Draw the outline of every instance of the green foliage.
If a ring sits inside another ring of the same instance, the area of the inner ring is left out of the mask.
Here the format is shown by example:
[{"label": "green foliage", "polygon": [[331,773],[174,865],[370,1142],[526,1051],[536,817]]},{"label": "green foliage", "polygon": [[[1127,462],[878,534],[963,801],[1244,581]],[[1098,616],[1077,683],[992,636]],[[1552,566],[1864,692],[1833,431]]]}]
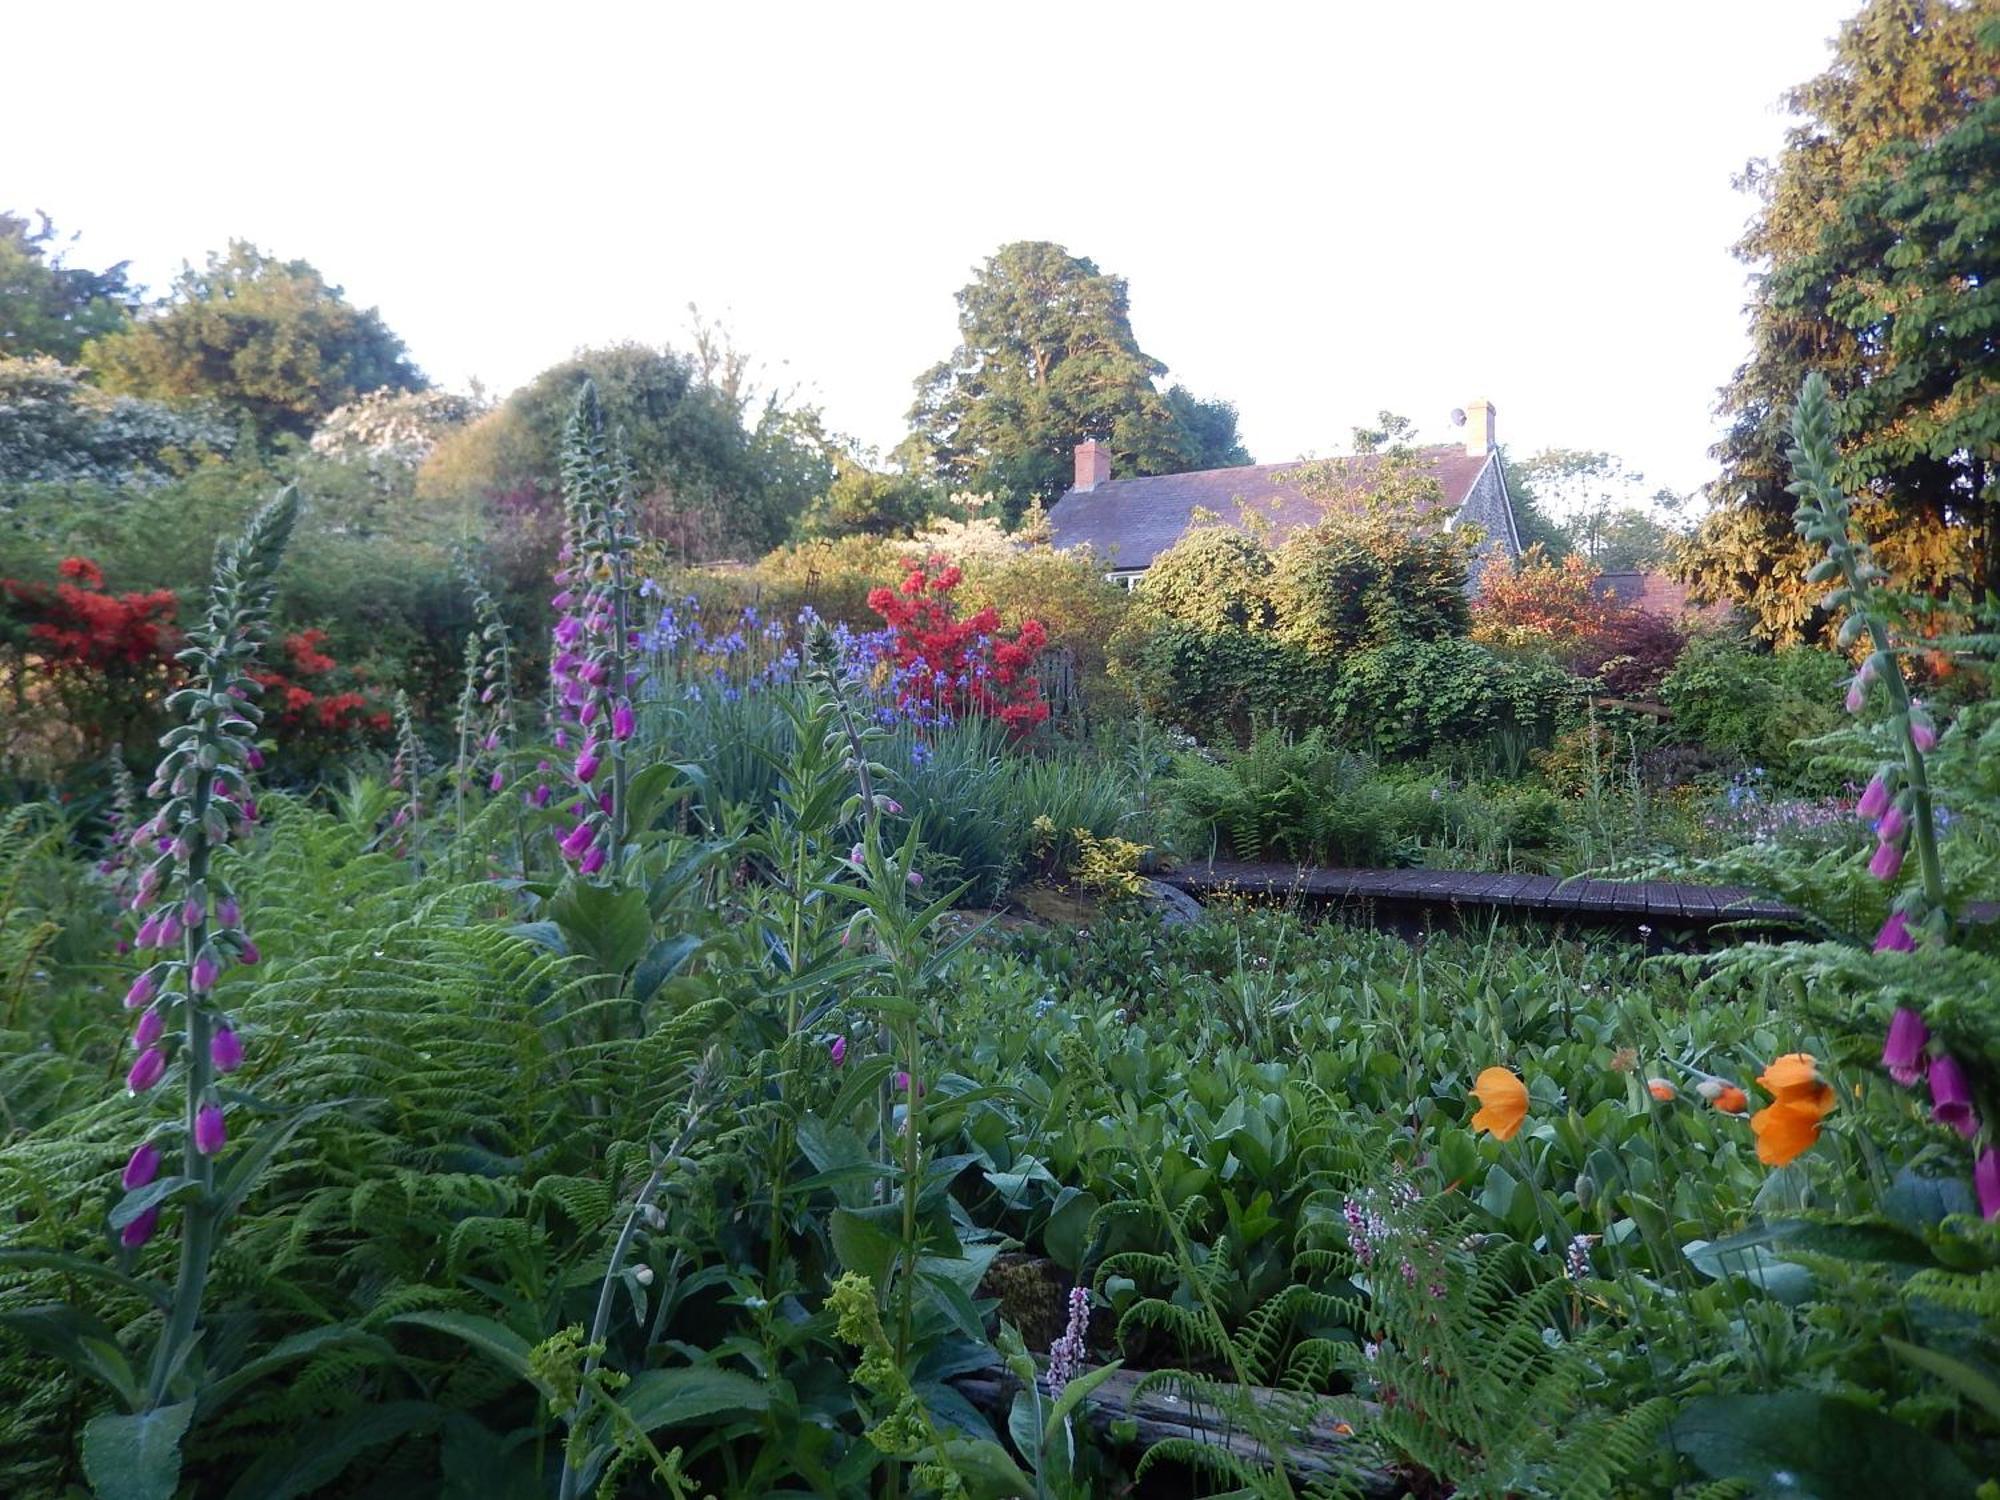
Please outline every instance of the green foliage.
[{"label": "green foliage", "polygon": [[908,537],[918,530],[942,507],[943,497],[936,489],[910,474],[877,471],[845,457],[837,461],[833,480],[800,517],[800,530],[805,536],[834,538],[853,536]]},{"label": "green foliage", "polygon": [[1467,549],[1462,536],[1403,523],[1392,516],[1367,515],[1360,518],[1335,518],[1287,540],[1276,555],[1270,588],[1278,640],[1313,659],[1336,664],[1351,653],[1407,642],[1427,642],[1465,635],[1470,623],[1466,590]]},{"label": "green foliage", "polygon": [[1547,747],[1582,709],[1583,683],[1539,654],[1497,652],[1461,638],[1398,642],[1348,658],[1329,696],[1329,718],[1343,736],[1383,760],[1425,755],[1518,774],[1527,764],[1531,750]]},{"label": "green foliage", "polygon": [[1136,597],[1150,611],[1167,621],[1206,632],[1233,630],[1264,631],[1273,626],[1276,616],[1272,595],[1274,567],[1270,552],[1251,537],[1222,525],[1193,528],[1157,558],[1138,584]]},{"label": "green foliage", "polygon": [[1033,500],[1052,503],[1071,483],[1073,447],[1092,437],[1110,446],[1115,475],[1153,474],[1248,461],[1235,434],[1235,411],[1224,402],[1200,402],[1180,388],[1163,396],[1154,384],[1167,368],[1140,349],[1132,331],[1126,282],[1050,242],[1017,242],[1001,247],[958,294],[960,343],[951,356],[921,376],[911,416],[913,454],[951,489],[997,494],[1014,518]]},{"label": "green foliage", "polygon": [[85,482],[110,486],[157,484],[213,455],[226,454],[234,444],[235,432],[211,414],[128,396],[109,396],[84,383],[82,372],[44,357],[0,359],[0,501],[18,507],[25,486]]},{"label": "green foliage", "polygon": [[832,463],[820,441],[776,407],[749,421],[732,391],[710,381],[697,357],[630,342],[586,351],[544,371],[479,420],[442,438],[417,475],[417,494],[426,501],[478,501],[491,515],[525,510],[549,531],[545,546],[520,567],[541,567],[554,549],[551,510],[559,486],[561,434],[579,385],[588,378],[597,388],[608,430],[620,432],[634,472],[642,528],[668,555],[682,561],[760,553],[783,539],[796,517],[833,477]]},{"label": "green foliage", "polygon": [[[68,264],[61,238],[47,215],[38,212],[39,225],[18,214],[0,211],[0,361],[44,356],[63,364],[76,364],[87,341],[125,327],[138,300],[138,292],[128,281],[125,261],[97,272]],[[4,460],[4,446],[0,446],[0,472],[14,472]]]},{"label": "green foliage", "polygon": [[210,254],[203,268],[184,267],[170,294],[129,327],[92,340],[83,358],[108,391],[170,402],[207,401],[247,421],[266,440],[284,434],[306,437],[324,416],[362,394],[379,389],[419,390],[427,383],[375,309],[358,310],[304,260],[280,261],[244,241],[232,241],[226,252]]},{"label": "green foliage", "polygon": [[1842,720],[1841,701],[1852,668],[1837,655],[1803,646],[1765,653],[1728,637],[1718,635],[1694,639],[1661,684],[1661,697],[1674,716],[1670,724],[1676,739],[1703,746],[1751,766],[1760,766],[1786,785],[1813,785],[1808,752],[1800,743],[1834,729]]}]

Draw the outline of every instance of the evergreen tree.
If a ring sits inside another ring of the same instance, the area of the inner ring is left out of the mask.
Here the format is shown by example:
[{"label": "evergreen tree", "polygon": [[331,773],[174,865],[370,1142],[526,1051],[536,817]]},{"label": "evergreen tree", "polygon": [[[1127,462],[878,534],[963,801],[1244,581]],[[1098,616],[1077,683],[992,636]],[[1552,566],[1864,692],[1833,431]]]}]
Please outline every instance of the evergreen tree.
[{"label": "evergreen tree", "polygon": [[38,225],[19,215],[0,212],[0,359],[45,355],[67,364],[75,364],[86,341],[125,326],[138,299],[137,290],[127,282],[125,261],[98,272],[66,264],[60,238],[47,214],[37,214]]},{"label": "evergreen tree", "polygon": [[1032,500],[1052,501],[1071,484],[1074,445],[1091,438],[1110,446],[1115,473],[1127,477],[1246,462],[1232,408],[1221,402],[1201,402],[1180,388],[1163,394],[1155,384],[1167,367],[1140,349],[1131,328],[1127,283],[1051,242],[1019,242],[1002,247],[958,295],[960,344],[950,357],[919,378],[910,456],[951,488],[999,495],[1011,520]]}]

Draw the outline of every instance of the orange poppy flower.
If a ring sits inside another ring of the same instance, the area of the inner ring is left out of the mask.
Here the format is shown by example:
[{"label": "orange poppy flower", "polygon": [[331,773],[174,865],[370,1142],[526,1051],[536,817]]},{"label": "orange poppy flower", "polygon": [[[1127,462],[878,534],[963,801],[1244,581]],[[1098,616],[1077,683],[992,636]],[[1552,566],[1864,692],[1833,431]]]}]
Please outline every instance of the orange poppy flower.
[{"label": "orange poppy flower", "polygon": [[1820,1078],[1814,1057],[1800,1052],[1777,1058],[1757,1080],[1773,1097],[1773,1103],[1753,1116],[1750,1124],[1757,1137],[1758,1159],[1768,1165],[1783,1166],[1796,1159],[1816,1142],[1824,1116],[1833,1110],[1836,1101],[1832,1087]]},{"label": "orange poppy flower", "polygon": [[1511,1139],[1518,1131],[1528,1112],[1529,1096],[1525,1085],[1520,1078],[1508,1069],[1495,1066],[1483,1070],[1475,1081],[1472,1092],[1482,1105],[1469,1122],[1476,1131],[1488,1132],[1503,1141]]},{"label": "orange poppy flower", "polygon": [[1662,1078],[1654,1077],[1647,1080],[1646,1089],[1653,1099],[1662,1102],[1671,1102],[1677,1098],[1677,1091],[1672,1083]]},{"label": "orange poppy flower", "polygon": [[1716,1109],[1727,1114],[1739,1115],[1748,1111],[1749,1101],[1747,1094],[1743,1089],[1732,1084],[1725,1084],[1715,1094],[1711,1102]]}]

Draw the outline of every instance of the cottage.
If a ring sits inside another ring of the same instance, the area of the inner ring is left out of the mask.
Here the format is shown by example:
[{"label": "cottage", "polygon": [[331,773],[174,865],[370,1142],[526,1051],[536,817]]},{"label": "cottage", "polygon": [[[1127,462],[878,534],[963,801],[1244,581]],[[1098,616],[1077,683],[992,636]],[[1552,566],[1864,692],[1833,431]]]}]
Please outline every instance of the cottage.
[{"label": "cottage", "polygon": [[[1112,476],[1109,449],[1092,439],[1075,448],[1075,481],[1048,514],[1053,544],[1059,548],[1090,546],[1107,564],[1107,577],[1128,588],[1206,512],[1239,529],[1267,536],[1274,545],[1323,519],[1331,502],[1322,494],[1308,494],[1299,482],[1302,471],[1335,469],[1341,486],[1357,494],[1367,492],[1369,471],[1382,462],[1378,455],[1248,466],[1119,480]],[[1513,558],[1522,552],[1518,529],[1495,439],[1495,410],[1490,402],[1473,402],[1466,410],[1467,442],[1419,449],[1417,459],[1438,482],[1447,527],[1478,526],[1481,537],[1476,555],[1480,560],[1497,552]],[[1477,585],[1477,561],[1467,591]]]}]

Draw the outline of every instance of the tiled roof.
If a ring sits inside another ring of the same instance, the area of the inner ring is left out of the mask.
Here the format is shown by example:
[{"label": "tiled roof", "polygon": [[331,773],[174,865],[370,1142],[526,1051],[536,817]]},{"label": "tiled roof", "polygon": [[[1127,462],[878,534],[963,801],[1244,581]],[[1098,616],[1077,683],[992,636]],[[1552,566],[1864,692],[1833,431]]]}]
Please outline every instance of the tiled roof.
[{"label": "tiled roof", "polygon": [[[1301,469],[1337,470],[1337,483],[1355,495],[1365,493],[1370,472],[1382,461],[1376,454],[1351,457],[1249,466],[1108,481],[1088,491],[1069,490],[1048,514],[1054,544],[1058,548],[1089,545],[1115,569],[1143,569],[1185,533],[1198,507],[1216,513],[1225,523],[1249,530],[1268,525],[1275,540],[1316,524],[1340,498],[1307,494],[1298,483]],[[1441,486],[1444,508],[1456,512],[1489,459],[1466,453],[1461,445],[1418,449],[1418,456]]]},{"label": "tiled roof", "polygon": [[1658,570],[1601,572],[1592,582],[1599,596],[1628,608],[1669,620],[1677,620],[1688,614],[1719,618],[1730,613],[1726,603],[1697,606],[1689,603],[1687,586]]}]

